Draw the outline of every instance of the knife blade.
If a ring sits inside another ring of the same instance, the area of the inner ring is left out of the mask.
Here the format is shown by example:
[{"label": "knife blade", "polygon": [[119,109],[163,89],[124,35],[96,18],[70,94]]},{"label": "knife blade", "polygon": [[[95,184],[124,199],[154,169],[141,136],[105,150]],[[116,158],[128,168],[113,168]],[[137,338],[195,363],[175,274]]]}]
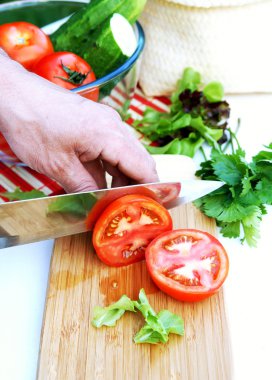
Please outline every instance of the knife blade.
[{"label": "knife blade", "polygon": [[[221,187],[224,183],[217,181],[185,180],[180,183],[178,182],[155,183],[143,185],[136,185],[117,188],[105,189],[88,192],[61,195],[42,198],[4,203],[0,204],[0,249],[8,247],[71,235],[88,231],[93,227],[92,223],[108,204],[120,197],[129,194],[142,194],[153,198],[159,201],[168,209],[190,202],[203,196]],[[88,215],[88,221],[88,227],[86,221]]]}]

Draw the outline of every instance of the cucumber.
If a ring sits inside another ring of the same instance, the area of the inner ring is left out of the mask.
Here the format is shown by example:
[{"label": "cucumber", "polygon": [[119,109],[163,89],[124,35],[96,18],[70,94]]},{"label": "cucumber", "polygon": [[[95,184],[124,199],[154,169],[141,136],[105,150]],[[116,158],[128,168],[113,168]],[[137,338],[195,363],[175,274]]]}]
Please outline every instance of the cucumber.
[{"label": "cucumber", "polygon": [[115,13],[118,13],[124,16],[131,24],[134,23],[141,13],[146,3],[146,0],[92,0],[89,4],[82,8],[76,13],[54,33],[50,36],[56,51],[70,51],[78,54],[85,39],[98,29],[101,29],[101,24]]},{"label": "cucumber", "polygon": [[99,78],[123,64],[133,53],[137,46],[137,41],[132,27],[126,19],[121,14],[114,14],[101,24],[94,33],[89,36],[81,45],[77,55],[79,55],[90,64],[97,78]]}]

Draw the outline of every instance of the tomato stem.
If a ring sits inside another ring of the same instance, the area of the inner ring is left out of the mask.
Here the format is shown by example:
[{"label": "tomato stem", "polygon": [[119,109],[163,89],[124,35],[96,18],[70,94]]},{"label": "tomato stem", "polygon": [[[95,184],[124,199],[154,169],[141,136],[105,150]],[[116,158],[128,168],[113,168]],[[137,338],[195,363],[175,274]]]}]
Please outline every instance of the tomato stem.
[{"label": "tomato stem", "polygon": [[54,76],[54,78],[58,78],[63,80],[69,83],[76,85],[81,85],[85,80],[91,71],[91,70],[89,71],[85,74],[75,70],[71,70],[68,66],[66,66],[61,62],[62,69],[68,74],[68,78],[67,78],[60,76]]}]

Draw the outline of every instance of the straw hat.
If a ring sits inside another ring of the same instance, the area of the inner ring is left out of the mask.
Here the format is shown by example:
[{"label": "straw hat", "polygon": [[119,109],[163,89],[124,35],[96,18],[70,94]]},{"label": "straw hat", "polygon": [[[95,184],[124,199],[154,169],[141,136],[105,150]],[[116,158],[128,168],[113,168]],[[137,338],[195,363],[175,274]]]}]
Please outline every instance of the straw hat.
[{"label": "straw hat", "polygon": [[272,56],[270,52],[272,31],[272,0],[148,0],[145,10],[140,19],[146,34],[146,46],[143,57],[140,76],[140,84],[146,95],[169,95],[175,87],[177,81],[181,76],[184,68],[190,66],[200,71],[204,82],[215,80],[221,81],[224,85],[226,92],[231,93],[266,92],[272,92]]}]

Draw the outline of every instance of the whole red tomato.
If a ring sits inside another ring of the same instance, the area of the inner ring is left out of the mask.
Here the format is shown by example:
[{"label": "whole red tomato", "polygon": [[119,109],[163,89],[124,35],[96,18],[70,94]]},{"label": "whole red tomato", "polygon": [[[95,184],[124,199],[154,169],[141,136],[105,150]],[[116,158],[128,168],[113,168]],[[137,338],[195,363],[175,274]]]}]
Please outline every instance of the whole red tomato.
[{"label": "whole red tomato", "polygon": [[203,231],[192,229],[180,229],[164,233],[153,240],[148,246],[145,252],[147,267],[152,278],[155,283],[162,291],[176,299],[182,301],[200,301],[212,295],[220,289],[227,276],[229,264],[227,254],[224,248],[216,238],[208,233]]},{"label": "whole red tomato", "polygon": [[10,57],[23,65],[27,70],[32,70],[34,65],[42,58],[54,51],[50,38],[38,27],[28,22],[14,22],[0,25],[0,47],[3,48]]},{"label": "whole red tomato", "polygon": [[[34,70],[35,73],[58,85],[70,90],[89,83],[93,82],[96,78],[94,73],[88,63],[80,57],[72,53],[68,52],[56,52],[48,55],[39,61]],[[96,88],[91,92],[84,96],[92,100],[96,101],[98,100],[99,90]]]},{"label": "whole red tomato", "polygon": [[107,206],[100,216],[96,223],[93,233],[93,245],[98,256],[105,264],[112,266],[125,266],[143,260],[145,255],[145,249],[152,240],[163,232],[168,231],[172,229],[172,220],[168,211],[160,204],[153,199],[140,194],[130,194],[117,199]]}]

